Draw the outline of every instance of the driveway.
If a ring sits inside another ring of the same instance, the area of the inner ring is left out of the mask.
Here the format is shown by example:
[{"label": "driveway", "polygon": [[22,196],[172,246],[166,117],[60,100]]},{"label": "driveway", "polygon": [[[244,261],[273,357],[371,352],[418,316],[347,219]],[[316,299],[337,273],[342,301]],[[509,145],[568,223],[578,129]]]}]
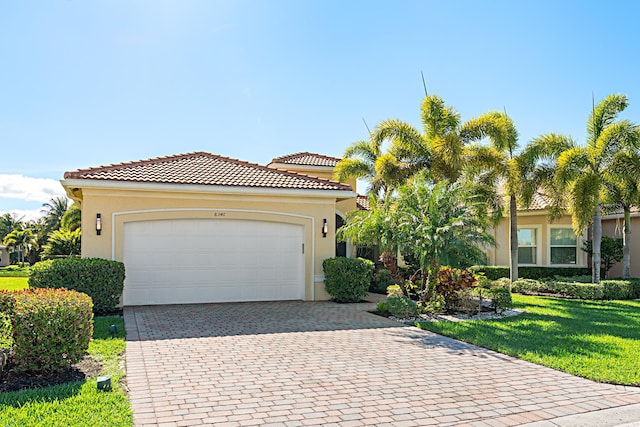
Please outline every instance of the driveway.
[{"label": "driveway", "polygon": [[438,425],[506,426],[531,423],[536,426],[619,425],[640,422],[640,389],[596,383],[394,322],[364,311],[374,307],[370,304],[338,304],[327,302],[267,302],[249,303],[125,307],[127,383],[136,425],[185,426],[207,425],[226,426],[274,425],[283,426],[320,425],[359,426],[363,425],[392,426]]}]

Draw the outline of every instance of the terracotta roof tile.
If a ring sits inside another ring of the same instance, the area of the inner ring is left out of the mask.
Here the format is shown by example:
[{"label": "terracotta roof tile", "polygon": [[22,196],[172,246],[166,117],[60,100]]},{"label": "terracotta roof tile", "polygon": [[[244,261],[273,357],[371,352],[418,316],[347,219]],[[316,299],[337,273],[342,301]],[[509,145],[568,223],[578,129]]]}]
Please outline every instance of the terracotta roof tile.
[{"label": "terracotta roof tile", "polygon": [[329,156],[306,152],[300,152],[279,157],[273,159],[272,163],[288,164],[310,166],[320,166],[335,167],[336,165],[341,159]]},{"label": "terracotta roof tile", "polygon": [[357,197],[356,201],[356,205],[359,210],[370,210],[370,201],[368,196],[358,194]]},{"label": "terracotta roof tile", "polygon": [[530,205],[527,210],[545,210],[549,208],[551,204],[550,198],[539,192],[535,192]]},{"label": "terracotta roof tile", "polygon": [[351,186],[337,182],[270,168],[260,165],[204,152],[193,152],[184,154],[116,164],[66,172],[63,178],[70,179],[103,180],[148,183],[182,184],[245,187],[324,190],[342,190],[351,191]]}]

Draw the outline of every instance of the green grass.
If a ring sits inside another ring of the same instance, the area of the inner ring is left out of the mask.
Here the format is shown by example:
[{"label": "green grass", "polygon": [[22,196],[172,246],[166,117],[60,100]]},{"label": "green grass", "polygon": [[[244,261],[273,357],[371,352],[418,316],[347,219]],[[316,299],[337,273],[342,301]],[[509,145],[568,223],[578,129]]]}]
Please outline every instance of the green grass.
[{"label": "green grass", "polygon": [[544,297],[525,296],[513,294],[514,308],[527,310],[523,315],[493,320],[458,322],[421,322],[418,327],[520,358],[535,363],[601,382],[640,386],[640,300],[620,301],[583,301]]},{"label": "green grass", "polygon": [[[94,335],[88,350],[89,354],[103,364],[102,375],[111,375],[114,388],[112,392],[97,392],[96,387],[96,379],[92,378],[84,382],[77,382],[34,390],[6,393],[0,393],[0,425],[21,427],[38,426],[88,426],[132,426],[132,415],[129,402],[118,381],[123,374],[118,364],[125,349],[124,330],[124,323],[121,317],[96,317],[94,323]],[[112,339],[108,330],[110,324],[118,325],[119,333]]]},{"label": "green grass", "polygon": [[0,290],[19,290],[28,288],[28,277],[0,277]]},{"label": "green grass", "polygon": [[7,266],[5,267],[0,267],[0,277],[29,277],[30,267]]}]

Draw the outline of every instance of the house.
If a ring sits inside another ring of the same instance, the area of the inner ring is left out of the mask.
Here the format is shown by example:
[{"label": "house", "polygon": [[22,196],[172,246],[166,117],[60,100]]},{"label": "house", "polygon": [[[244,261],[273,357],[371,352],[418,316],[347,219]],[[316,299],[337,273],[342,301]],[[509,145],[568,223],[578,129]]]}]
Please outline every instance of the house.
[{"label": "house", "polygon": [[[631,263],[630,276],[636,278],[640,277],[640,264],[637,260],[640,253],[640,212],[634,208],[631,213],[631,236],[630,243]],[[602,225],[603,235],[607,235],[616,238],[623,238],[624,230],[624,217],[622,212],[608,215],[602,216]],[[615,278],[622,277],[622,262],[618,262],[613,266],[609,272],[609,277]]]},{"label": "house", "polygon": [[339,183],[330,179],[338,159],[311,153],[299,153],[274,159],[267,167],[205,152],[197,152],[77,170],[67,172],[61,182],[69,197],[80,204],[82,211],[82,256],[124,261],[126,272],[123,305],[282,300],[327,300],[329,296],[324,289],[323,260],[335,256],[337,250],[348,250],[336,247],[335,232],[346,212],[356,208],[355,182]]},{"label": "house", "polygon": [[0,267],[2,267],[10,265],[10,255],[6,246],[2,245],[0,245]]},{"label": "house", "polygon": [[[519,209],[517,218],[518,236],[518,260],[520,266],[588,267],[589,263],[587,254],[581,250],[587,235],[586,231],[580,236],[576,237],[572,227],[571,216],[567,214],[551,223],[548,217],[549,199],[540,193],[536,193],[528,209]],[[493,230],[493,235],[497,245],[487,250],[488,265],[499,265],[506,266],[510,265],[510,226],[508,213]]]}]

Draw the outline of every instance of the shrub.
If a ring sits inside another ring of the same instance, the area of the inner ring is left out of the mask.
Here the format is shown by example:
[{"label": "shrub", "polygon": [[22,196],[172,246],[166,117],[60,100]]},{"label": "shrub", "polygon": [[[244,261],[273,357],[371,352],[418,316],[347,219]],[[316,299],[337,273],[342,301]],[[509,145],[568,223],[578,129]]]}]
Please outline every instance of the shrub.
[{"label": "shrub", "polygon": [[545,282],[528,279],[520,279],[512,283],[512,291],[515,292],[529,294],[555,294],[567,297],[582,299],[603,299],[603,286],[598,284],[592,284],[588,283],[551,281]]},{"label": "shrub", "polygon": [[620,300],[629,299],[633,298],[634,290],[633,286],[630,281],[626,280],[602,280],[601,283],[603,290],[603,299],[608,300]]},{"label": "shrub", "polygon": [[485,290],[484,295],[491,299],[491,306],[497,314],[507,309],[510,309],[513,305],[511,293],[510,289],[507,287],[494,287],[489,289]]},{"label": "shrub", "polygon": [[[528,279],[535,279],[552,278],[556,276],[563,276],[568,277],[584,275],[591,275],[591,269],[587,267],[552,267],[530,266],[520,266],[518,269],[519,278]],[[496,280],[502,278],[509,278],[510,274],[509,267],[503,266],[476,266],[469,267],[469,271],[475,274],[482,273],[490,280]]]},{"label": "shrub", "polygon": [[374,272],[373,277],[369,290],[371,292],[383,294],[386,293],[387,287],[395,283],[392,277],[390,272],[385,268],[379,268]]},{"label": "shrub", "polygon": [[323,263],[323,268],[325,276],[325,287],[330,296],[338,302],[359,302],[367,293],[370,283],[374,267],[373,261],[360,258],[353,258],[338,257],[325,259]]},{"label": "shrub", "polygon": [[13,341],[12,336],[11,319],[15,310],[15,296],[13,292],[4,291],[0,291],[0,349],[12,347],[12,343]]},{"label": "shrub", "polygon": [[630,299],[640,299],[640,279],[628,279],[630,283],[631,288],[631,292]]},{"label": "shrub", "polygon": [[386,303],[385,301],[381,301],[377,303],[376,307],[376,311],[380,313],[384,313],[388,312]]},{"label": "shrub", "polygon": [[391,285],[387,287],[387,296],[388,298],[395,297],[403,297],[404,293],[402,289],[399,285],[395,284],[396,285]]},{"label": "shrub", "polygon": [[93,330],[92,302],[90,297],[79,292],[63,289],[29,289],[15,294],[16,304],[12,322],[15,358],[15,368],[19,371],[39,373],[56,372],[67,368],[81,359],[87,350]]},{"label": "shrub", "polygon": [[414,317],[417,313],[417,306],[416,302],[406,297],[392,297],[387,299],[386,304],[387,311],[392,315],[399,318],[407,318]]},{"label": "shrub", "polygon": [[456,302],[460,298],[459,295],[460,291],[467,288],[471,289],[475,287],[476,279],[468,270],[461,270],[448,267],[442,267],[438,272],[438,280],[435,291],[437,295],[441,295],[445,300],[446,308],[450,310],[455,308]]},{"label": "shrub", "polygon": [[76,259],[72,258],[43,261],[36,264],[32,267],[29,282],[30,288],[63,288],[70,289],[85,293],[93,299],[93,308],[96,313],[112,312],[118,303],[123,290],[125,274],[124,264],[120,262],[94,258]]}]

